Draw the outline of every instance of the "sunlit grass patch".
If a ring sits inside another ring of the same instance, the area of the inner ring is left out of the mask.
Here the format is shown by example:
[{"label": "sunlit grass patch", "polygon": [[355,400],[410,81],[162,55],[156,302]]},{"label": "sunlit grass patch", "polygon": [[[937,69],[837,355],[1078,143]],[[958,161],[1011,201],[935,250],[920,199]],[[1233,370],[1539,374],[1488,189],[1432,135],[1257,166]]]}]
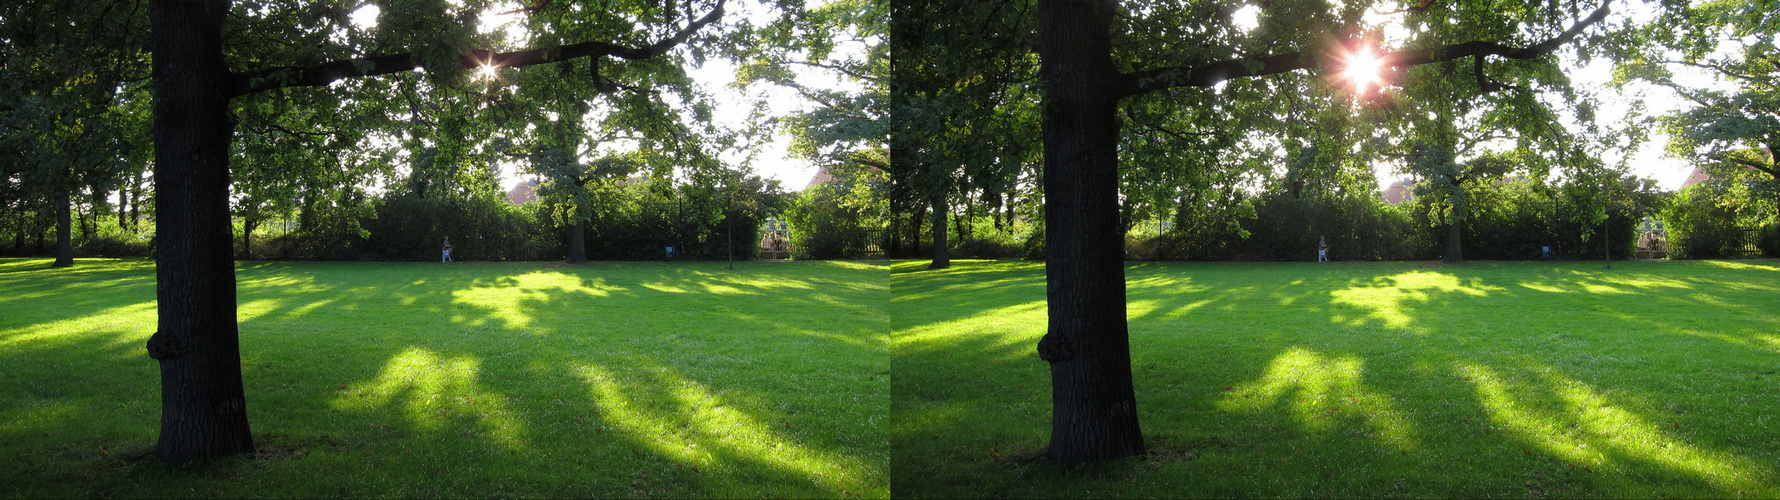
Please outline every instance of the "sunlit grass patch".
[{"label": "sunlit grass patch", "polygon": [[955,261],[951,270],[926,271],[920,261],[892,265],[893,447],[896,476],[923,480],[895,483],[898,496],[1123,497],[1780,497],[1780,398],[1780,268],[1775,261],[1617,263],[1608,271],[1597,262],[1479,263],[1437,267],[1415,262],[1355,264],[1135,263],[1127,267],[1128,307],[1139,415],[1151,451],[1147,456],[1080,468],[1060,468],[1040,460],[1049,432],[1049,370],[1033,349],[1045,326],[1043,263]]},{"label": "sunlit grass patch", "polygon": [[47,270],[45,260],[0,259],[0,380],[0,455],[10,460],[0,475],[0,497],[799,497],[885,497],[889,495],[887,270],[871,263],[739,263],[733,272],[722,263],[596,263],[574,266],[546,263],[247,263],[238,269],[241,340],[249,412],[260,453],[254,457],[185,466],[142,460],[158,432],[158,368],[141,347],[155,327],[153,266],[145,261],[81,260],[74,269]]}]

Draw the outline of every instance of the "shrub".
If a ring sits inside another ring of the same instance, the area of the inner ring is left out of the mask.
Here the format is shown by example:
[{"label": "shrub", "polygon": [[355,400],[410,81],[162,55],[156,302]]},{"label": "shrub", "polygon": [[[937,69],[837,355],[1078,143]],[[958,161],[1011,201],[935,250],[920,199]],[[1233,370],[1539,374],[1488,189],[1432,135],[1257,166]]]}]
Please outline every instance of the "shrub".
[{"label": "shrub", "polygon": [[[561,240],[539,220],[535,208],[517,207],[496,196],[455,196],[442,190],[435,190],[427,197],[420,197],[409,191],[392,192],[371,205],[375,215],[357,220],[367,234],[346,257],[374,260],[417,261],[438,260],[443,239],[451,237],[454,260],[537,260],[561,257]],[[342,234],[345,228],[329,228],[327,233],[351,243],[351,236]],[[306,256],[327,255],[314,249],[300,247],[299,252]]]},{"label": "shrub", "polygon": [[1684,259],[1708,259],[1739,255],[1746,244],[1745,233],[1739,226],[1740,210],[1745,204],[1738,202],[1737,187],[1711,182],[1692,185],[1683,189],[1662,214],[1669,232],[1671,258]]},{"label": "shrub", "polygon": [[145,235],[140,235],[112,224],[100,224],[96,234],[90,235],[74,248],[75,256],[80,257],[141,257],[151,255],[153,250],[150,237]]},{"label": "shrub", "polygon": [[792,256],[797,259],[822,259],[855,258],[866,255],[870,249],[881,247],[882,231],[872,230],[883,226],[884,199],[873,192],[869,183],[834,181],[811,187],[797,197],[786,212],[790,233]]}]

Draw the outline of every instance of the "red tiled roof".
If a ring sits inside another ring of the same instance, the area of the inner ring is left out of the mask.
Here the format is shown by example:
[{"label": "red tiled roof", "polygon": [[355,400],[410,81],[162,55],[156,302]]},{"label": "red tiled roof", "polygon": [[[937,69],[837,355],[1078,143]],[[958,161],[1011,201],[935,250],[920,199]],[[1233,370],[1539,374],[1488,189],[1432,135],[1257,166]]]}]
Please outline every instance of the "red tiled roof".
[{"label": "red tiled roof", "polygon": [[516,205],[521,205],[536,200],[536,181],[521,181],[507,192],[507,198],[510,203]]},{"label": "red tiled roof", "polygon": [[1411,191],[1402,181],[1395,181],[1384,190],[1382,198],[1388,204],[1395,205],[1414,197]]},{"label": "red tiled roof", "polygon": [[1697,166],[1696,167],[1684,182],[1681,187],[1683,188],[1712,179],[1712,177],[1707,173],[1703,167]]},{"label": "red tiled roof", "polygon": [[805,187],[806,190],[821,184],[832,181],[833,179],[826,167],[820,167],[817,173]]}]

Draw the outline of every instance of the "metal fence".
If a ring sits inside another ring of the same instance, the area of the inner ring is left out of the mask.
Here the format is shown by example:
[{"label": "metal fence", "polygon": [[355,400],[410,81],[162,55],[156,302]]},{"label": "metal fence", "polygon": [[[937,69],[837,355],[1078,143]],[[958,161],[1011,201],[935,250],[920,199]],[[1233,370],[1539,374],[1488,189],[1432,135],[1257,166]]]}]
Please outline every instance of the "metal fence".
[{"label": "metal fence", "polygon": [[865,243],[860,253],[865,256],[870,257],[883,257],[885,254],[884,249],[887,244],[888,230],[881,228],[864,230],[866,234]]},{"label": "metal fence", "polygon": [[1727,253],[1726,257],[1736,257],[1740,258],[1755,257],[1761,256],[1762,252],[1758,245],[1760,234],[1760,228],[1739,228],[1742,234],[1741,240],[1743,245]]}]

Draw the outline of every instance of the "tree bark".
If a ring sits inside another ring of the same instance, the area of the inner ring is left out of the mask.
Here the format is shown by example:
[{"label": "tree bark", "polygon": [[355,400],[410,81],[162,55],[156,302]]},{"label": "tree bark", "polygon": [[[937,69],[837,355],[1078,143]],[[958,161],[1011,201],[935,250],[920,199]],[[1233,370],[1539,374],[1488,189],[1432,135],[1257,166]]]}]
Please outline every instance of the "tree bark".
[{"label": "tree bark", "polygon": [[1131,370],[1117,193],[1117,146],[1120,123],[1116,116],[1118,72],[1111,59],[1110,28],[1116,5],[1108,0],[1040,0],[1038,16],[1043,93],[1042,116],[1045,166],[1042,177],[1046,200],[1046,239],[1049,329],[1037,346],[1040,358],[1050,363],[1053,405],[1052,430],[1047,454],[1053,462],[1069,463],[1142,454],[1144,445],[1138,421]]},{"label": "tree bark", "polygon": [[949,267],[949,254],[947,250],[947,233],[946,218],[949,212],[948,200],[943,191],[939,194],[933,195],[930,199],[932,220],[930,225],[932,230],[932,243],[933,259],[928,269],[943,269]]},{"label": "tree bark", "polygon": [[69,189],[59,189],[55,199],[57,213],[56,228],[56,258],[50,267],[55,268],[70,267],[74,264],[71,240],[72,234],[71,205],[71,194]]},{"label": "tree bark", "polygon": [[569,235],[567,263],[581,263],[586,262],[585,239],[585,222],[569,225]]},{"label": "tree bark", "polygon": [[162,407],[161,430],[155,452],[161,459],[178,462],[254,452],[245,405],[236,314],[236,295],[228,201],[229,176],[228,155],[233,127],[228,108],[231,77],[222,55],[221,28],[229,9],[229,1],[154,0],[150,3],[153,61],[157,255],[158,330],[147,342],[148,354],[160,362]]}]

